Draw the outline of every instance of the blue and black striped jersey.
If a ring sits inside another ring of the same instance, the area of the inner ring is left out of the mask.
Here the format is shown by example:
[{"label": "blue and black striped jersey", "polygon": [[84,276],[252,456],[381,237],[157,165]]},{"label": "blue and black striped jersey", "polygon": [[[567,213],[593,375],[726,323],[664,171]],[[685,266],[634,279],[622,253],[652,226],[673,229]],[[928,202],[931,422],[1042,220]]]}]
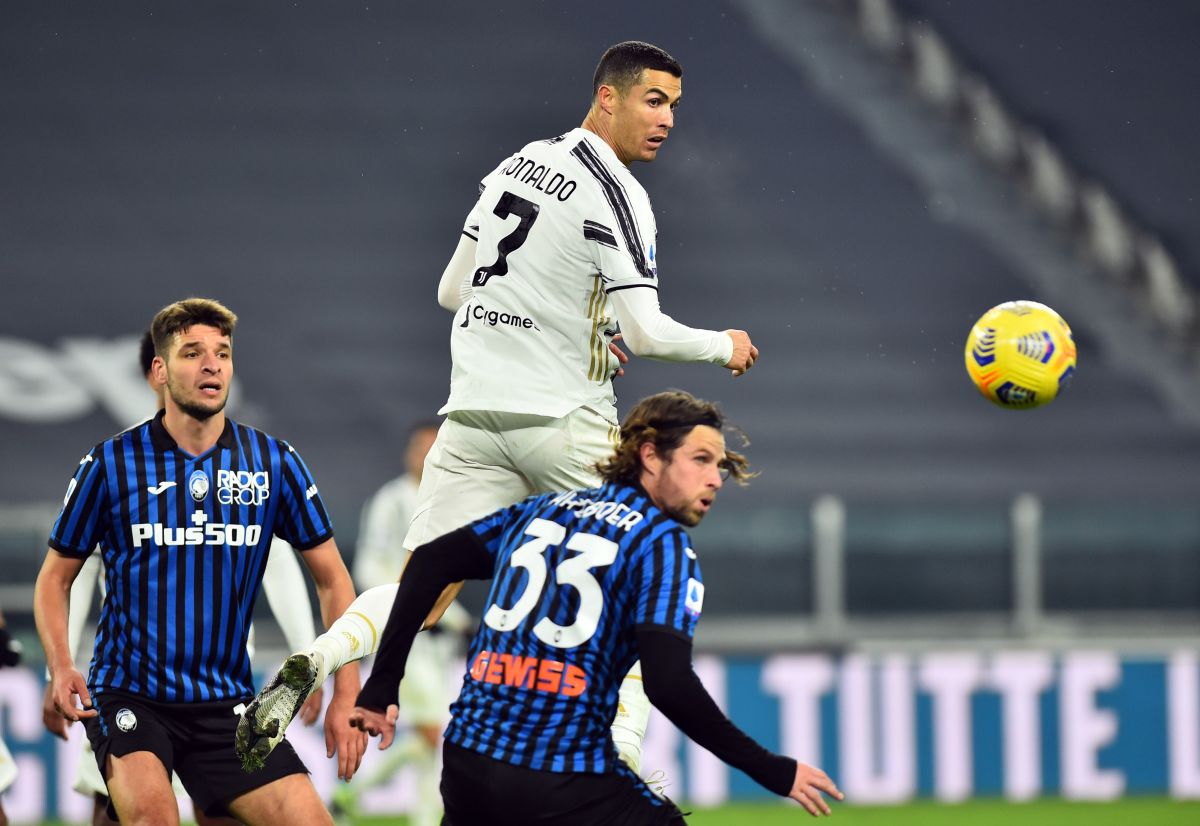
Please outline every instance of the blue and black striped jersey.
[{"label": "blue and black striped jersey", "polygon": [[332,537],[332,526],[308,469],[289,444],[229,419],[214,448],[195,458],[181,449],[162,424],[162,410],[156,417],[99,444],[81,460],[51,534],[49,547],[69,556],[86,557],[98,544],[105,563],[107,594],[101,609],[88,685],[93,694],[116,688],[164,702],[197,702],[248,697],[254,693],[246,641],[273,534],[304,551]]},{"label": "blue and black striped jersey", "polygon": [[545,771],[598,773],[611,770],[618,759],[610,734],[622,679],[637,659],[635,628],[650,627],[691,638],[702,607],[703,587],[698,563],[683,527],[660,511],[639,488],[610,484],[596,489],[535,496],[470,525],[492,555],[495,572],[483,620],[469,652],[468,671],[445,737],[450,741],[507,763]]}]

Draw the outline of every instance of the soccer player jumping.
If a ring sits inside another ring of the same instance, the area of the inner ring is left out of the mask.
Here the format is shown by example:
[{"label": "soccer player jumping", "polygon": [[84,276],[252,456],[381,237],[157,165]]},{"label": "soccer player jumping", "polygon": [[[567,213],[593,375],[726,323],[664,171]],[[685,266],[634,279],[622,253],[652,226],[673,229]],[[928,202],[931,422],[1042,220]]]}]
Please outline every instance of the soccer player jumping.
[{"label": "soccer player jumping", "polygon": [[394,733],[396,687],[404,675],[407,653],[427,614],[448,584],[463,579],[493,579],[483,621],[470,646],[467,673],[446,734],[442,788],[447,824],[679,824],[684,818],[672,804],[654,794],[619,759],[608,732],[616,711],[619,683],[640,656],[645,689],[652,703],[695,742],[777,794],[793,798],[814,815],[831,813],[821,793],[843,797],[824,771],[767,751],[734,725],[709,696],[692,668],[692,640],[705,595],[698,557],[684,528],[696,526],[713,506],[726,472],[741,483],[748,475],[746,458],[726,448],[719,409],[678,390],[646,398],[633,408],[622,425],[620,446],[598,469],[605,482],[598,488],[536,495],[417,548],[409,562],[384,632],[376,666],[360,695],[352,722],[389,743]]},{"label": "soccer player jumping", "polygon": [[[594,467],[611,449],[619,428],[612,379],[620,370],[621,357],[609,349],[618,328],[634,355],[671,361],[716,364],[740,376],[752,367],[759,353],[743,330],[699,330],[674,321],[660,310],[656,226],[648,195],[629,170],[631,163],[653,161],[673,131],[683,69],[671,55],[656,46],[632,40],[612,46],[603,55],[594,74],[591,105],[581,126],[555,138],[533,141],[506,159],[483,179],[479,198],[466,219],[459,242],[438,286],[439,304],[455,313],[451,336],[452,366],[450,397],[440,412],[448,416],[426,461],[414,516],[403,544],[409,550],[534,492],[594,487],[600,480]],[[343,617],[308,650],[291,658],[244,718],[241,742],[255,745],[281,735],[291,718],[291,701],[278,702],[275,693],[293,694],[296,685],[319,682],[342,665],[372,653],[395,593],[395,584],[365,591]],[[612,731],[624,758],[637,771],[649,707],[635,669],[622,690],[621,713]],[[450,586],[434,612],[434,621],[458,590]]]}]

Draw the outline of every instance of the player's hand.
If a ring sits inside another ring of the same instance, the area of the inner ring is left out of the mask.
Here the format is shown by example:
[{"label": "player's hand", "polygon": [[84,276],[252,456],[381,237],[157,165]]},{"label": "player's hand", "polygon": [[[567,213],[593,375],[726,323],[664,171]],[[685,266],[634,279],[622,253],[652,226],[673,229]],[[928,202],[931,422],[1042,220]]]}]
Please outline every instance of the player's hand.
[{"label": "player's hand", "polygon": [[312,726],[317,720],[321,712],[323,701],[323,687],[315,690],[304,703],[297,715],[303,724],[307,726]]},{"label": "player's hand", "polygon": [[65,721],[74,722],[97,716],[99,712],[94,709],[83,675],[73,667],[52,671],[49,689],[51,706]]},{"label": "player's hand", "polygon": [[621,365],[629,363],[629,356],[621,348],[617,346],[617,342],[622,340],[622,335],[619,333],[612,337],[608,345],[610,351],[617,360],[619,365],[613,377],[619,377],[624,375],[624,369]]},{"label": "player's hand", "polygon": [[824,792],[839,801],[844,799],[844,795],[822,769],[798,762],[796,774],[792,789],[788,796],[802,805],[814,816],[831,815],[831,810],[820,792]]},{"label": "player's hand", "polygon": [[353,708],[353,701],[347,696],[340,696],[336,690],[325,716],[325,738],[327,749],[327,757],[333,758],[336,751],[338,758],[338,778],[349,781],[360,766],[367,743],[367,734],[350,725],[350,714]]},{"label": "player's hand", "polygon": [[746,331],[730,329],[723,332],[729,336],[733,343],[733,354],[725,366],[732,371],[735,377],[742,375],[748,371],[758,359],[759,351],[751,342]]},{"label": "player's hand", "polygon": [[60,739],[67,740],[69,723],[55,708],[52,697],[52,685],[48,682],[43,695],[42,718],[43,724],[47,731]]},{"label": "player's hand", "polygon": [[350,724],[371,736],[380,736],[379,750],[387,749],[394,740],[396,722],[398,715],[398,705],[390,704],[385,713],[372,709],[356,706],[351,714]]}]

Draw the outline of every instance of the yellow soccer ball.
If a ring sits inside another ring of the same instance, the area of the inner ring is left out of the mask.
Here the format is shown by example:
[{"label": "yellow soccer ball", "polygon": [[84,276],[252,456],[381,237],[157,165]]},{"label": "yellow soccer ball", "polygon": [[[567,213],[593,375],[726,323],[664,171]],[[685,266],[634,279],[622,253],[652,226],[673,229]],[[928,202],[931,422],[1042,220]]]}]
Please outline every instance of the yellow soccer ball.
[{"label": "yellow soccer ball", "polygon": [[965,348],[966,369],[970,377],[983,396],[1003,408],[1028,409],[1045,405],[1057,397],[1074,371],[1076,363],[1076,347],[1068,324],[1052,308],[1036,302],[1020,300],[1003,303],[986,312],[971,329]]}]

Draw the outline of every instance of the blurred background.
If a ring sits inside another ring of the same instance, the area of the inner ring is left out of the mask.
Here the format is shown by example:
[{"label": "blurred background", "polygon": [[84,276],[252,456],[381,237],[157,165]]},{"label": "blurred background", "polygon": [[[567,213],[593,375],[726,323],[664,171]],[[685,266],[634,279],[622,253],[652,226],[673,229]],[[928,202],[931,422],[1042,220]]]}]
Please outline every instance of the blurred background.
[{"label": "blurred background", "polygon": [[[616,385],[622,414],[639,397],[672,386],[718,401],[751,440],[745,451],[761,474],[748,488],[723,491],[720,506],[693,534],[709,587],[697,666],[732,717],[772,746],[825,766],[857,802],[1045,796],[1106,800],[1136,794],[1200,797],[1200,508],[1200,391],[1196,307],[1200,259],[1200,108],[1195,104],[1200,6],[1190,0],[1041,0],[755,0],[489,4],[433,3],[7,3],[0,12],[0,445],[0,604],[30,667],[0,672],[0,726],[23,772],[5,801],[18,823],[74,814],[65,755],[37,725],[42,673],[31,617],[32,587],[67,480],[89,447],[152,412],[136,362],[136,340],[160,306],[191,294],[218,298],[240,315],[233,416],[295,443],[319,482],[349,562],[364,501],[401,471],[408,428],[437,411],[448,393],[450,315],[436,305],[435,287],[483,176],[529,140],[557,136],[583,121],[598,56],[620,39],[646,39],[671,51],[686,69],[676,127],[656,163],[633,168],[656,208],[662,307],[689,326],[747,329],[763,355],[752,374],[634,360]],[[971,324],[991,306],[1015,298],[1045,302],[1068,319],[1080,352],[1068,391],[1049,407],[1023,413],[994,408],[971,387],[962,348]],[[647,752],[677,777],[675,794],[707,806],[764,794],[655,720]],[[260,622],[259,664],[272,669],[283,653],[282,636]],[[381,812],[403,807],[403,789],[372,804]],[[324,790],[333,772],[313,769]]]}]

